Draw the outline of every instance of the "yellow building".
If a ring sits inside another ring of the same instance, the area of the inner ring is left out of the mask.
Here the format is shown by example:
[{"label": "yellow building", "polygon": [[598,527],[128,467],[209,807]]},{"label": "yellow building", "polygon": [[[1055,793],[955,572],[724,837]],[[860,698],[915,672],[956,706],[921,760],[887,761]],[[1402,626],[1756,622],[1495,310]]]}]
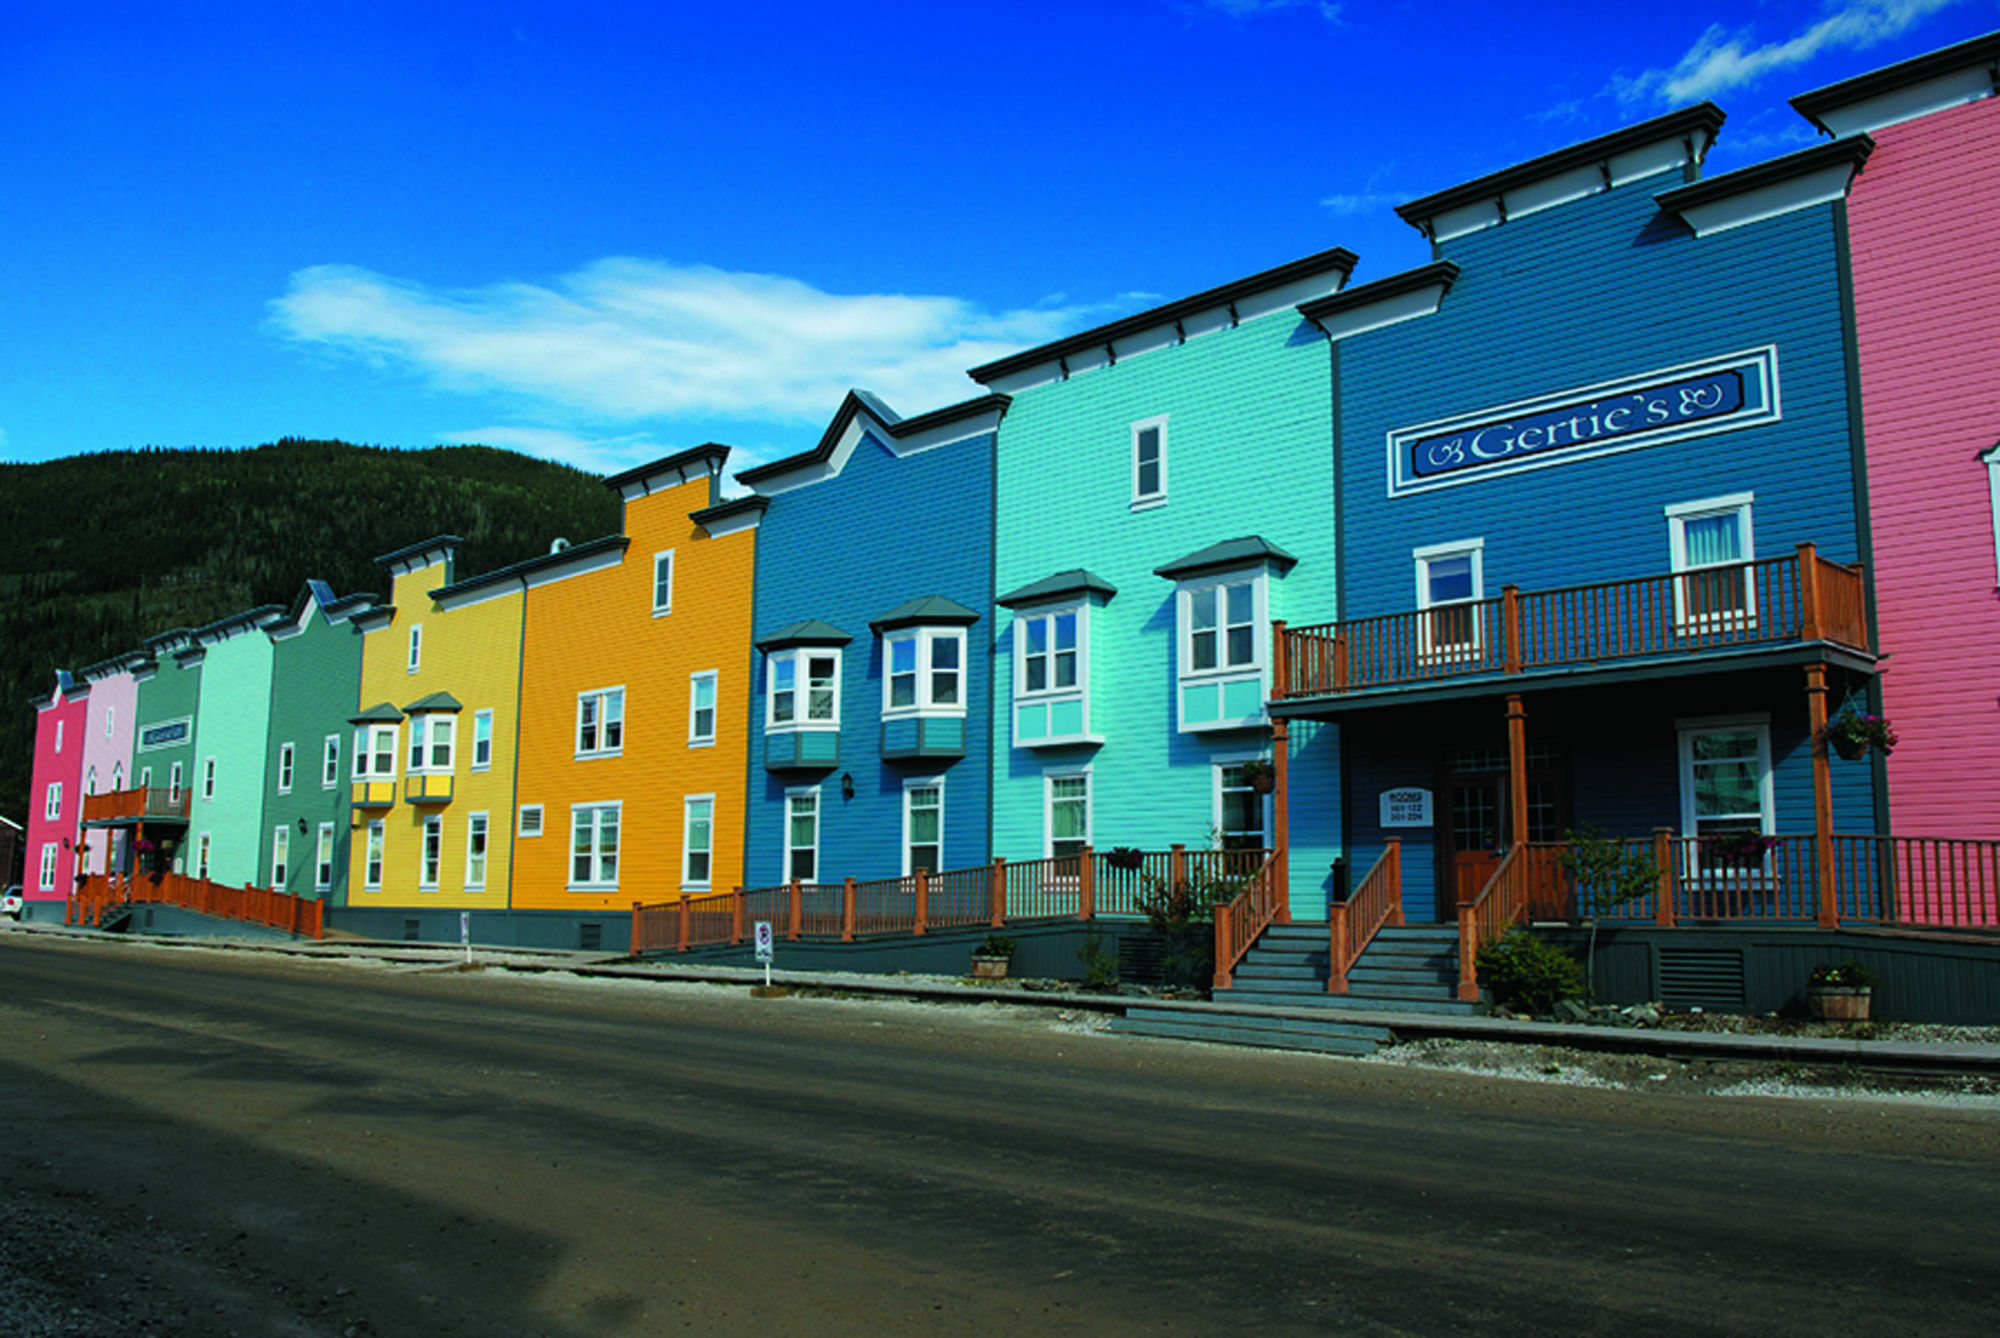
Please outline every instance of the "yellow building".
[{"label": "yellow building", "polygon": [[767,500],[759,496],[718,504],[720,476],[729,448],[708,444],[605,480],[624,500],[623,536],[538,559],[525,578],[519,769],[511,905],[522,920],[555,914],[576,922],[583,942],[596,922],[609,948],[634,904],[733,888],[741,879],[750,687],[752,590],[756,526]]},{"label": "yellow building", "polygon": [[456,939],[462,910],[479,915],[475,936],[489,942],[510,938],[486,913],[505,913],[508,902],[524,583],[507,571],[460,583],[454,581],[455,536],[441,536],[378,558],[392,578],[390,602],[353,620],[364,633],[359,714],[354,718],[350,862],[347,907],[337,918],[340,928],[390,938]]}]

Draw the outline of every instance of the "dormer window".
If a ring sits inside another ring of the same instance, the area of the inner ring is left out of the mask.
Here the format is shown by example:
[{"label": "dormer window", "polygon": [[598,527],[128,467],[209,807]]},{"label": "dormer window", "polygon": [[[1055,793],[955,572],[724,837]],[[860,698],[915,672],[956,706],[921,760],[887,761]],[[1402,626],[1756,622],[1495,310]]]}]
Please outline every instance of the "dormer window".
[{"label": "dormer window", "polygon": [[838,727],[841,653],[836,649],[802,649],[775,653],[771,656],[768,726],[771,730]]},{"label": "dormer window", "polygon": [[1263,705],[1269,694],[1268,652],[1273,576],[1282,576],[1297,560],[1261,538],[1255,536],[1222,542],[1155,570],[1156,574],[1176,581],[1177,665],[1177,712],[1182,732],[1263,726],[1267,721]]},{"label": "dormer window", "polygon": [[1089,696],[1091,623],[1116,592],[1115,587],[1089,571],[1073,568],[1016,590],[996,601],[1014,610],[1012,633],[1013,743],[1019,748],[1103,742],[1090,728]]},{"label": "dormer window", "polygon": [[759,640],[756,647],[765,653],[765,767],[771,770],[830,767],[838,761],[840,746],[843,649],[851,637],[819,619],[807,619]]}]

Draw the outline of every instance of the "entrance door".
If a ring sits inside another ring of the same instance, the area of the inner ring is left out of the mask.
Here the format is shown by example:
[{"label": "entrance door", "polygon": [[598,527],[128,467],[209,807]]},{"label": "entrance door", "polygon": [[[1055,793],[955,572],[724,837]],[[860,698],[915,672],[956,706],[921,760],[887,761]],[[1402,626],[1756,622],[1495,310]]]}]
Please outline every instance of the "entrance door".
[{"label": "entrance door", "polygon": [[[1455,919],[1455,907],[1476,897],[1493,875],[1513,842],[1506,749],[1473,747],[1453,750],[1445,754],[1440,792],[1443,798],[1440,884],[1437,913],[1441,920]],[[1571,824],[1566,758],[1547,744],[1530,744],[1527,754],[1528,841],[1554,843]]]}]

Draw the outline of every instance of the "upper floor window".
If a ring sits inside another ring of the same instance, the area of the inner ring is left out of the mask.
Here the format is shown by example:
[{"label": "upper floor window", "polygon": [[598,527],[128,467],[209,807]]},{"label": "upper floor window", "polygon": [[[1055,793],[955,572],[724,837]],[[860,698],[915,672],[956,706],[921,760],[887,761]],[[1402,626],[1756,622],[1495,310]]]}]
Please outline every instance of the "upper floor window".
[{"label": "upper floor window", "polygon": [[372,779],[392,779],[395,775],[395,759],[399,728],[390,722],[357,727],[355,738],[354,778],[358,781]]},{"label": "upper floor window", "polygon": [[942,711],[955,713],[964,711],[963,685],[965,632],[959,628],[934,628],[922,627],[890,633],[885,637],[884,714]]},{"label": "upper floor window", "polygon": [[324,892],[332,887],[334,873],[335,843],[335,832],[333,822],[324,822],[318,825],[315,858],[315,889]]},{"label": "upper floor window", "polygon": [[204,759],[201,788],[201,798],[205,801],[213,801],[216,785],[216,758],[211,756]]},{"label": "upper floor window", "polygon": [[114,793],[122,791],[124,787],[124,775],[122,762],[114,763],[114,769],[112,785]]},{"label": "upper floor window", "polygon": [[487,812],[472,813],[468,818],[466,861],[464,885],[467,890],[483,889],[486,879],[489,818]]},{"label": "upper floor window", "polygon": [[327,735],[323,742],[322,773],[322,787],[326,789],[334,788],[338,784],[340,751],[340,741],[338,735]]},{"label": "upper floor window", "polygon": [[373,818],[368,824],[365,850],[364,887],[370,890],[378,890],[382,887],[385,853],[385,820]]},{"label": "upper floor window", "polygon": [[1257,582],[1253,578],[1183,588],[1185,641],[1183,649],[1183,673],[1198,673],[1254,667],[1258,663],[1257,604]]},{"label": "upper floor window", "polygon": [[440,883],[442,851],[442,818],[438,816],[425,817],[422,830],[422,841],[419,889],[436,890]]},{"label": "upper floor window", "polygon": [[1163,415],[1134,422],[1130,429],[1131,455],[1131,503],[1134,509],[1164,504],[1167,499],[1167,417]]},{"label": "upper floor window", "polygon": [[839,718],[841,651],[830,648],[807,648],[773,652],[769,657],[769,679],[767,725],[769,729],[838,728]]},{"label": "upper floor window", "polygon": [[177,804],[181,796],[182,786],[182,764],[177,761],[170,765],[169,780],[169,804]]},{"label": "upper floor window", "polygon": [[576,750],[577,756],[598,756],[615,755],[622,751],[623,705],[624,691],[622,687],[591,691],[578,695]]},{"label": "upper floor window", "polygon": [[652,593],[652,612],[655,617],[670,613],[672,602],[674,555],[673,549],[654,554]]},{"label": "upper floor window", "polygon": [[1990,510],[1995,542],[1996,584],[2000,584],[2000,444],[1981,457],[1987,468],[1990,500]]},{"label": "upper floor window", "polygon": [[63,750],[65,727],[65,722],[59,719],[55,724],[53,751],[59,753]]},{"label": "upper floor window", "polygon": [[413,624],[409,630],[407,672],[414,673],[420,671],[422,635],[423,629],[421,624]]},{"label": "upper floor window", "polygon": [[1417,548],[1413,551],[1417,588],[1419,654],[1427,659],[1468,659],[1476,654],[1483,642],[1479,603],[1483,598],[1483,538]]},{"label": "upper floor window", "polygon": [[1751,625],[1755,619],[1755,593],[1747,565],[1753,558],[1752,493],[1741,493],[1666,507],[1674,581],[1676,625],[1723,629]]},{"label": "upper floor window", "polygon": [[106,707],[104,730],[104,736],[107,740],[113,737],[115,723],[116,709],[114,705]]},{"label": "upper floor window", "polygon": [[1182,582],[1177,593],[1179,640],[1178,727],[1185,731],[1262,724],[1264,714],[1263,676],[1268,625],[1266,579],[1262,571],[1198,578]]},{"label": "upper floor window", "polygon": [[288,742],[281,745],[278,762],[277,788],[279,794],[289,794],[293,788],[294,774],[294,745]]},{"label": "upper floor window", "polygon": [[691,675],[688,743],[692,746],[705,746],[714,744],[716,736],[716,705],[717,671],[705,671]]},{"label": "upper floor window", "polygon": [[409,772],[451,772],[453,765],[454,716],[446,713],[426,713],[410,716]]},{"label": "upper floor window", "polygon": [[471,769],[475,771],[484,771],[490,768],[492,756],[493,710],[487,709],[476,712],[474,716]]},{"label": "upper floor window", "polygon": [[61,793],[62,787],[60,782],[50,782],[46,789],[44,815],[46,821],[54,822],[60,820],[61,810]]},{"label": "upper floor window", "polygon": [[85,796],[94,796],[97,792],[96,788],[97,782],[94,766],[87,770],[85,781]]},{"label": "upper floor window", "polygon": [[579,804],[572,807],[572,863],[570,884],[571,888],[616,889],[621,804],[605,804]]}]

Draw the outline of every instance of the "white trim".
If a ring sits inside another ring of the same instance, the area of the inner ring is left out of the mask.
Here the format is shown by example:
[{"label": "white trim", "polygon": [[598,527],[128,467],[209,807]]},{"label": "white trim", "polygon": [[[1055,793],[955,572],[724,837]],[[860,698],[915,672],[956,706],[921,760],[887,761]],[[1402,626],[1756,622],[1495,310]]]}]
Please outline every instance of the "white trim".
[{"label": "white trim", "polygon": [[[622,754],[626,712],[625,685],[619,684],[578,692],[573,738],[575,746],[574,757],[579,760],[618,756]],[[594,744],[586,749],[583,738],[584,724],[583,714],[585,700],[595,701],[596,707],[594,726],[596,737]],[[618,740],[615,745],[608,742],[608,714],[605,708],[607,700],[615,693],[618,698]]]},{"label": "white trim", "polygon": [[212,848],[212,833],[205,831],[198,834],[196,851],[197,855],[194,872],[194,876],[205,881],[207,880],[211,862]]},{"label": "white trim", "polygon": [[[681,883],[682,891],[709,891],[713,886],[716,830],[716,795],[712,793],[684,795],[682,840]],[[703,852],[708,861],[707,876],[698,879],[692,876],[691,859],[694,849],[692,844],[693,808],[697,803],[707,803],[708,843]]]},{"label": "white trim", "polygon": [[[428,711],[409,716],[409,747],[410,759],[405,769],[407,775],[450,775],[455,769],[456,744],[455,713],[443,711]],[[442,741],[445,757],[441,763],[435,757],[440,742],[437,736],[441,727],[445,736]]]},{"label": "white trim", "polygon": [[[967,656],[967,630],[958,626],[914,625],[882,634],[883,649],[881,714],[884,720],[919,717],[962,717],[966,714]],[[953,642],[957,647],[957,703],[939,704],[932,699],[935,683],[935,648],[939,642]],[[910,705],[897,706],[892,703],[894,680],[899,674],[894,665],[895,645],[908,642],[914,646],[914,699]]]},{"label": "white trim", "polygon": [[[490,813],[482,810],[468,813],[466,827],[466,860],[463,887],[465,891],[484,891],[486,884],[487,864],[490,860],[492,847]],[[484,849],[478,854],[479,866],[475,878],[473,843],[476,834],[483,838]]]},{"label": "white trim", "polygon": [[[605,892],[618,890],[623,838],[622,800],[572,803],[570,807],[572,818],[568,845],[565,852],[568,891]],[[590,850],[591,876],[585,880],[576,878],[578,816],[586,812],[593,815],[590,823],[591,845]],[[607,810],[612,812],[616,838],[608,853],[612,868],[609,879],[603,876],[607,855],[602,843],[603,823],[595,815]]]},{"label": "white trim", "polygon": [[[1168,449],[1168,414],[1160,414],[1132,422],[1129,427],[1130,463],[1130,509],[1136,511],[1165,506],[1169,497]],[[1150,492],[1142,491],[1140,483],[1140,438],[1148,430],[1157,432],[1157,453],[1158,487]]]},{"label": "white trim", "polygon": [[330,790],[338,787],[340,759],[342,750],[341,740],[339,734],[329,734],[323,738],[321,777],[321,789]]},{"label": "white trim", "polygon": [[[811,730],[837,731],[841,727],[844,668],[844,646],[804,646],[769,652],[766,657],[766,734]],[[810,719],[810,660],[829,656],[833,661],[831,710],[829,716]],[[778,665],[788,663],[793,666],[793,685],[788,691],[792,697],[793,718],[780,722],[775,715]]]},{"label": "white trim", "polygon": [[[668,615],[672,612],[675,557],[675,549],[658,551],[653,555],[652,582],[652,616],[657,618]],[[663,564],[665,568],[665,600],[661,599],[661,573]]]},{"label": "white trim", "polygon": [[1685,205],[1673,210],[1699,239],[1809,207],[1844,199],[1854,178],[1860,173],[1860,163],[1848,160],[1764,186],[1753,188],[1699,205]]},{"label": "white trim", "polygon": [[[1226,833],[1223,820],[1223,769],[1229,766],[1239,766],[1251,761],[1270,761],[1270,754],[1267,750],[1221,752],[1211,755],[1211,827],[1219,847]],[[1262,831],[1267,847],[1274,843],[1275,794],[1260,795]]]},{"label": "white trim", "polygon": [[291,741],[281,744],[279,752],[277,774],[277,794],[286,795],[292,792],[296,768],[296,759],[295,746]]},{"label": "white trim", "polygon": [[[1079,702],[1083,733],[1024,740],[1014,736],[1014,746],[1038,748],[1077,743],[1099,743],[1103,740],[1091,732],[1090,657],[1090,632],[1092,605],[1089,600],[1066,600],[1014,610],[1012,615],[1013,645],[1010,714],[1010,737],[1018,727],[1019,709],[1022,705],[1046,705],[1050,708],[1073,699]],[[1055,685],[1056,647],[1054,621],[1067,612],[1076,615],[1075,682],[1063,688]],[[1027,624],[1046,618],[1050,624],[1046,650],[1047,668],[1043,689],[1027,689]]]},{"label": "white trim", "polygon": [[1316,323],[1331,343],[1370,331],[1437,313],[1449,285],[1448,281],[1441,279],[1417,288],[1364,302],[1315,319]]},{"label": "white trim", "polygon": [[1987,467],[1995,548],[1995,570],[1996,586],[2000,586],[2000,444],[1981,457]]},{"label": "white trim", "polygon": [[785,788],[780,837],[781,871],[780,882],[788,883],[792,878],[792,856],[794,848],[791,842],[792,799],[810,797],[813,801],[812,878],[801,881],[818,882],[821,871],[820,851],[824,810],[821,801],[821,785]]},{"label": "white trim", "polygon": [[269,885],[273,891],[284,892],[290,873],[289,848],[289,825],[281,824],[273,827],[273,841]]},{"label": "white trim", "polygon": [[384,819],[370,819],[367,825],[364,849],[364,871],[363,890],[378,891],[382,888],[384,873],[386,869],[386,823]]},{"label": "white trim", "polygon": [[204,803],[213,801],[216,787],[216,756],[210,755],[203,759],[203,764],[200,797]]},{"label": "white trim", "polygon": [[1772,835],[1775,830],[1775,798],[1769,716],[1765,713],[1678,719],[1674,722],[1677,733],[1677,782],[1679,790],[1682,833],[1690,838],[1700,836],[1694,796],[1692,741],[1697,735],[1734,729],[1752,728],[1756,731],[1761,835]]},{"label": "white trim", "polygon": [[[444,842],[443,821],[441,815],[433,814],[424,816],[421,828],[421,841],[419,855],[418,891],[437,891],[441,883]],[[435,838],[435,863],[432,862],[433,838]]]},{"label": "white trim", "polygon": [[1091,846],[1094,838],[1094,812],[1095,788],[1090,764],[1048,767],[1043,769],[1043,830],[1042,853],[1044,858],[1053,858],[1053,782],[1062,779],[1081,779],[1085,781],[1084,804],[1084,846]]},{"label": "white trim", "polygon": [[420,671],[421,657],[423,625],[418,622],[409,627],[406,672],[412,675]]},{"label": "white trim", "polygon": [[[494,743],[493,733],[494,711],[489,707],[474,712],[469,769],[473,772],[485,772],[490,770]],[[480,728],[482,722],[486,728],[486,758],[482,761],[479,756]]]},{"label": "white trim", "polygon": [[1996,95],[1990,60],[1969,61],[1966,67],[1840,106],[1821,109],[1817,121],[1835,137],[1873,131]]},{"label": "white trim", "polygon": [[335,863],[337,848],[337,841],[334,823],[323,822],[318,825],[315,848],[315,865],[314,884],[315,890],[323,892],[331,889],[335,878]]},{"label": "white trim", "polygon": [[[1426,610],[1478,604],[1484,600],[1483,551],[1485,541],[1482,537],[1421,546],[1411,549],[1416,587],[1416,608],[1420,615]],[[1470,619],[1471,641],[1440,644],[1433,639],[1433,619],[1420,616],[1418,620],[1418,650],[1420,658],[1429,661],[1476,658],[1482,648],[1483,630],[1481,619],[1475,610]],[[1438,558],[1470,557],[1471,594],[1467,599],[1434,601],[1430,592],[1430,564]]]},{"label": "white trim", "polygon": [[60,822],[61,808],[62,784],[59,780],[48,783],[45,793],[44,818],[46,822]]},{"label": "white trim", "polygon": [[[716,744],[719,732],[719,670],[711,669],[690,674],[689,683],[687,747],[711,747]],[[710,686],[709,729],[705,735],[697,731],[699,703],[698,696],[700,686],[704,681]]]},{"label": "white trim", "polygon": [[928,874],[943,872],[945,840],[944,805],[945,775],[928,777],[903,779],[902,788],[901,823],[901,874],[906,877],[914,874],[911,858],[911,797],[914,792],[922,790],[935,790],[937,794],[937,867],[928,868]]},{"label": "white trim", "polygon": [[55,890],[58,872],[59,846],[56,842],[45,842],[42,847],[38,875],[38,890],[47,892]]},{"label": "white trim", "polygon": [[[1749,570],[1756,557],[1753,522],[1754,492],[1739,492],[1706,499],[1668,505],[1662,509],[1669,526],[1670,570],[1675,575],[1734,567],[1742,569],[1743,602],[1740,609],[1691,614],[1686,607],[1687,581],[1673,580],[1676,630],[1709,628],[1723,630],[1755,628],[1757,617],[1755,582]],[[1685,528],[1687,521],[1713,518],[1730,514],[1738,518],[1738,539],[1741,552],[1737,558],[1717,563],[1691,564],[1688,559]]]}]

